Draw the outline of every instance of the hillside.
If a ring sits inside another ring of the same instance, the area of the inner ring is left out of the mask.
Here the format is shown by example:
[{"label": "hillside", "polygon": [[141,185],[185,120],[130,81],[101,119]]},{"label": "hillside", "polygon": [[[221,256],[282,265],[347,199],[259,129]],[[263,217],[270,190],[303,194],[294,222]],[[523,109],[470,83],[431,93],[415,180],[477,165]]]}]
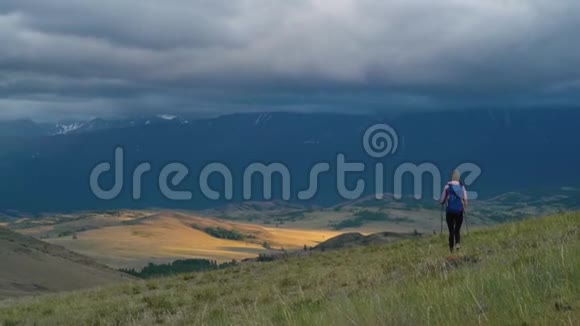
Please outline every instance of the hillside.
[{"label": "hillside", "polygon": [[15,325],[20,323],[45,325],[130,324],[136,325],[160,323],[183,325],[229,324],[244,325],[468,325],[483,323],[493,325],[574,325],[580,322],[580,213],[571,213],[503,225],[473,232],[464,238],[462,253],[450,257],[444,239],[438,236],[414,240],[405,240],[392,244],[358,247],[337,251],[314,252],[308,257],[294,257],[270,263],[247,263],[223,270],[121,285],[64,295],[6,301],[0,304],[0,324]]},{"label": "hillside", "polygon": [[[370,196],[331,207],[320,207],[304,206],[275,201],[225,205],[221,208],[196,212],[168,210],[126,210],[74,212],[25,217],[12,212],[4,219],[6,226],[18,232],[71,250],[114,268],[133,268],[140,269],[150,263],[165,263],[182,259],[203,259],[216,260],[221,263],[233,260],[253,259],[262,254],[277,256],[282,248],[288,251],[301,250],[305,246],[314,247],[331,238],[344,233],[358,233],[366,235],[384,232],[403,235],[417,232],[428,235],[441,231],[440,205],[432,200],[417,201],[408,197],[397,201],[392,195],[387,194],[381,199]],[[467,226],[473,230],[494,225],[501,222],[518,220],[535,216],[546,216],[580,208],[577,200],[580,190],[575,188],[561,188],[548,192],[541,191],[511,192],[483,200],[471,201],[467,216]],[[361,242],[379,244],[396,238],[379,236]]]},{"label": "hillside", "polygon": [[[372,195],[341,203],[330,207],[303,206],[276,201],[264,202],[247,202],[238,205],[232,204],[215,209],[200,211],[202,216],[215,216],[225,220],[231,220],[262,224],[263,223],[278,224],[282,227],[323,230],[327,229],[348,232],[374,233],[382,231],[413,232],[415,229],[425,234],[440,230],[440,205],[432,198],[416,200],[409,196],[396,200],[393,195],[386,192],[381,200]],[[499,223],[557,214],[566,211],[574,211],[580,209],[580,189],[572,187],[559,187],[546,190],[525,190],[500,194],[491,198],[471,200],[468,218],[471,226],[489,226]]]},{"label": "hillside", "polygon": [[164,263],[179,259],[198,258],[214,260],[221,262],[253,258],[262,253],[268,253],[273,250],[288,249],[302,249],[304,245],[313,246],[339,234],[333,231],[296,229],[229,221],[208,217],[203,217],[194,213],[171,211],[118,211],[106,213],[89,213],[51,216],[39,219],[21,219],[10,225],[15,231],[41,239],[46,242],[58,245],[92,258],[101,263],[116,268],[142,268],[150,262]]},{"label": "hillside", "polygon": [[88,258],[59,247],[31,238],[20,235],[4,228],[0,227],[0,299],[17,296],[83,289],[132,279],[124,275],[99,264]]}]

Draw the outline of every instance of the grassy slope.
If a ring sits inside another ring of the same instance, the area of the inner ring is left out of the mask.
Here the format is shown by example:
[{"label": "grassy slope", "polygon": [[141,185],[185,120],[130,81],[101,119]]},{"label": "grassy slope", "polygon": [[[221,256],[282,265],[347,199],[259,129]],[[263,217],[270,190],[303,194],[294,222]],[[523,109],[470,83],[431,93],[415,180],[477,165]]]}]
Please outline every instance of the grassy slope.
[{"label": "grassy slope", "polygon": [[11,297],[80,289],[127,281],[133,278],[116,271],[100,265],[88,258],[69,251],[63,248],[51,245],[38,240],[20,235],[6,229],[0,228],[0,299]]},{"label": "grassy slope", "polygon": [[246,264],[229,269],[144,282],[136,282],[108,288],[39,298],[0,302],[0,324],[13,325],[21,321],[30,324],[96,325],[101,324],[149,324],[160,322],[182,325],[198,324],[378,325],[382,324],[415,325],[419,324],[448,325],[474,324],[478,323],[520,325],[578,325],[580,321],[580,214],[575,213],[505,225],[475,232],[464,238],[464,251],[450,263],[443,239],[439,237],[419,240],[407,240],[391,245],[364,247],[335,252],[313,253],[311,258],[292,258],[272,263]]}]

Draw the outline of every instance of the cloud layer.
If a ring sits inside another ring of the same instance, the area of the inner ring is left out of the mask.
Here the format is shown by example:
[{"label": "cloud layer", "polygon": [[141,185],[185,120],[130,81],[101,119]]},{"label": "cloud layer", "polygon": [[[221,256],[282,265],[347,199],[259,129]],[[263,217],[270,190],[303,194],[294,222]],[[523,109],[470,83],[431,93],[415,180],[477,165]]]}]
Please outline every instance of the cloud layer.
[{"label": "cloud layer", "polygon": [[2,0],[0,7],[0,118],[31,117],[39,119],[53,119],[105,115],[184,111],[207,114],[261,110],[344,111],[487,107],[520,107],[577,104],[580,87],[580,43],[575,35],[580,28],[580,2],[573,0],[388,0],[167,0],[67,0]]}]

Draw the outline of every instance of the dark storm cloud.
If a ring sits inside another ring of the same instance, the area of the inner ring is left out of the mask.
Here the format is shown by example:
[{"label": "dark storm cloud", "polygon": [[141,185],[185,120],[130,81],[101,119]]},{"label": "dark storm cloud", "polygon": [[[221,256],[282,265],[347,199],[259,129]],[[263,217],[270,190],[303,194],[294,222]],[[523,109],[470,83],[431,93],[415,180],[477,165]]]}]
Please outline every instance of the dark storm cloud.
[{"label": "dark storm cloud", "polygon": [[50,0],[2,0],[0,7],[0,118],[31,116],[40,119],[99,115],[136,114],[157,111],[219,113],[242,111],[279,110],[369,111],[374,110],[486,107],[525,107],[539,105],[575,105],[580,87],[580,43],[575,41],[576,30],[580,30],[580,4],[573,0],[550,1],[450,0],[435,1],[421,0],[300,0],[294,1],[252,0],[184,0],[162,1],[140,0]]}]

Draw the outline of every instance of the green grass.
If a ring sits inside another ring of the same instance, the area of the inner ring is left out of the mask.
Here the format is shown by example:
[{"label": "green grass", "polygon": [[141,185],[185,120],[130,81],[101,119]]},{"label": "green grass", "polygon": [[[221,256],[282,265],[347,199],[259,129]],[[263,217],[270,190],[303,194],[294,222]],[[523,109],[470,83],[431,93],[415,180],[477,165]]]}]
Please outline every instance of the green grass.
[{"label": "green grass", "polygon": [[473,325],[477,324],[500,325],[580,325],[580,214],[574,213],[508,224],[474,232],[464,237],[462,253],[450,260],[444,239],[438,236],[419,240],[407,240],[389,245],[364,247],[332,252],[313,252],[310,257],[292,257],[282,261],[244,264],[228,269],[204,273],[182,275],[172,278],[129,283],[114,287],[67,294],[0,302],[0,325],[146,325],[160,323],[179,325]]},{"label": "green grass", "polygon": [[364,225],[368,222],[387,221],[398,223],[407,221],[410,219],[406,218],[396,217],[394,218],[385,213],[366,210],[355,212],[354,217],[342,221],[337,224],[331,226],[336,230],[341,230],[347,228],[355,228],[360,227]]}]

